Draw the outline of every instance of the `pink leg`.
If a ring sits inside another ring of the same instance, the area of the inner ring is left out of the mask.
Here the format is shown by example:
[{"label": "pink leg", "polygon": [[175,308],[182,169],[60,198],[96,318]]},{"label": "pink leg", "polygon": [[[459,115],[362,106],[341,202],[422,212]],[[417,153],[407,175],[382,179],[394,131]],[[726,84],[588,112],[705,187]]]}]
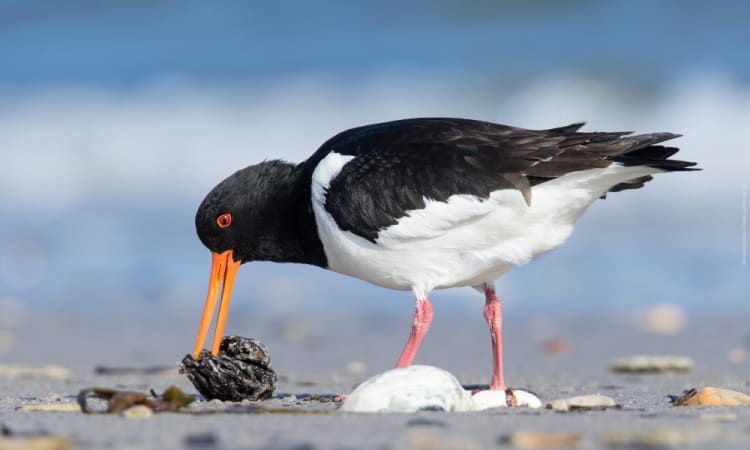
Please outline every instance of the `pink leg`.
[{"label": "pink leg", "polygon": [[433,318],[433,308],[427,294],[416,293],[416,310],[413,321],[411,332],[409,338],[396,366],[398,368],[407,367],[411,364],[416,354],[424,336],[429,328]]},{"label": "pink leg", "polygon": [[486,300],[484,311],[484,316],[490,328],[492,342],[493,364],[493,374],[490,386],[490,390],[505,390],[506,388],[503,377],[502,354],[502,305],[495,291],[493,284],[489,283],[483,284]]}]

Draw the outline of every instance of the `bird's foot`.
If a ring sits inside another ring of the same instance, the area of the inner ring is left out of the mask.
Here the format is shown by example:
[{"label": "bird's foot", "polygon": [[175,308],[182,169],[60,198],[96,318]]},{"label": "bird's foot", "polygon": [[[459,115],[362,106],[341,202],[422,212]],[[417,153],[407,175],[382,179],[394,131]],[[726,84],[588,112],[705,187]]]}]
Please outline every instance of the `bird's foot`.
[{"label": "bird's foot", "polygon": [[333,402],[340,403],[344,401],[349,395],[350,394],[341,394],[333,397]]},{"label": "bird's foot", "polygon": [[535,395],[527,391],[516,389],[507,388],[503,390],[490,389],[482,390],[472,390],[472,400],[476,410],[489,409],[491,408],[516,406],[534,408],[540,408],[542,404],[541,400]]}]

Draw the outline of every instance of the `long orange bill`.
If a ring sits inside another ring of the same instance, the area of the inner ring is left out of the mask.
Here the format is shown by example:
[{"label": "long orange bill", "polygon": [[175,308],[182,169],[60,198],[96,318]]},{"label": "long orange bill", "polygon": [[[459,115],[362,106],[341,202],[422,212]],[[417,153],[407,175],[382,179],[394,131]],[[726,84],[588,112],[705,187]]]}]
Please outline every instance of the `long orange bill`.
[{"label": "long orange bill", "polygon": [[208,291],[199,330],[194,352],[194,358],[199,358],[214,312],[220,288],[222,292],[218,316],[212,348],[212,354],[217,356],[223,334],[228,312],[233,284],[241,261],[235,261],[231,249],[220,254],[212,252],[212,265]]}]

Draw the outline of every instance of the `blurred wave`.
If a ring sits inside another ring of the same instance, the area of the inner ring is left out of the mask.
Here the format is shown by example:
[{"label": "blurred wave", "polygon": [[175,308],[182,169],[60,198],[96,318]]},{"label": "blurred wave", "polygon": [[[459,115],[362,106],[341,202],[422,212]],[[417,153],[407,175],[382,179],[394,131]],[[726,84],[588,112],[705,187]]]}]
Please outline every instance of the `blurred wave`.
[{"label": "blurred wave", "polygon": [[[626,308],[656,301],[676,301],[693,308],[747,308],[749,269],[741,264],[741,203],[743,187],[749,185],[750,150],[743,136],[750,119],[750,86],[718,73],[701,73],[678,80],[662,88],[646,88],[605,78],[561,77],[506,84],[490,78],[378,76],[363,82],[323,76],[286,77],[261,83],[192,83],[171,79],[132,88],[51,88],[0,92],[0,258],[0,297],[60,308],[108,308],[125,311],[133,304],[160,306],[175,314],[199,312],[209,257],[193,233],[193,213],[207,190],[236,169],[267,159],[303,160],[333,133],[361,124],[418,116],[461,116],[533,128],[547,128],[587,119],[586,130],[672,131],[685,136],[673,142],[682,148],[680,158],[699,162],[704,172],[662,175],[641,190],[614,194],[591,208],[566,246],[526,268],[512,272],[500,284],[510,307],[525,310],[549,308],[567,311]],[[406,311],[412,308],[403,293],[392,293],[313,268],[260,263],[238,280],[236,299],[234,308],[274,308],[277,312],[351,303],[366,313],[397,302]],[[478,299],[465,300],[472,291],[454,290],[444,294],[457,309],[478,307]],[[365,303],[349,302],[344,297],[357,297]]]}]

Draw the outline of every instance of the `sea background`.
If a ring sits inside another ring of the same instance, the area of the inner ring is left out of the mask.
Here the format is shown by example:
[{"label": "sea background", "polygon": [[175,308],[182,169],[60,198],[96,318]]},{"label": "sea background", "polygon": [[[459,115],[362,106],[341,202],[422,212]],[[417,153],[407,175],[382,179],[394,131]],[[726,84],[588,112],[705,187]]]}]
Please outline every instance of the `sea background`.
[{"label": "sea background", "polygon": [[[116,328],[171,321],[182,324],[179,339],[190,349],[205,297],[211,256],[194,234],[194,213],[201,199],[215,184],[239,168],[267,159],[301,161],[337,131],[364,124],[416,116],[468,117],[530,128],[547,128],[587,120],[586,130],[670,131],[682,134],[680,158],[699,162],[704,171],[661,175],[641,190],[616,193],[590,207],[566,245],[527,266],[511,271],[498,282],[507,317],[537,319],[614,317],[637,322],[641,309],[665,304],[678,305],[694,323],[707,315],[740,319],[750,314],[747,210],[750,161],[750,2],[649,1],[347,2],[97,2],[3,1],[0,5],[0,331],[33,328],[41,316],[66,324],[71,332],[96,326]],[[413,307],[410,293],[390,291],[313,267],[250,262],[241,268],[235,288],[227,332],[254,336],[253,323],[289,329],[293,335],[323,316],[373,326],[385,320],[402,320],[405,340]],[[480,328],[482,297],[464,287],[433,293],[437,320],[466,320]]]}]

